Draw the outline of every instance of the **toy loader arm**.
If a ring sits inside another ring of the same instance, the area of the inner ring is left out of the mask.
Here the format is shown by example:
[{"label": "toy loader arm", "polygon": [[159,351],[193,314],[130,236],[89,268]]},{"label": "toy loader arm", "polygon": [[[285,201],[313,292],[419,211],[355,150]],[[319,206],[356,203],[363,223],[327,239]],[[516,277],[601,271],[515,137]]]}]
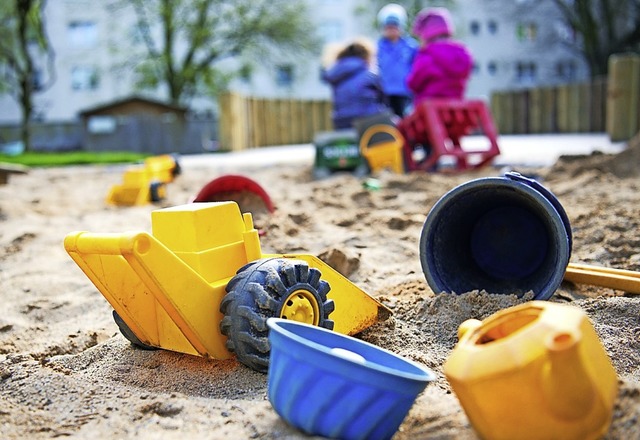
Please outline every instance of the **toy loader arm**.
[{"label": "toy loader arm", "polygon": [[392,313],[387,307],[369,295],[329,265],[316,256],[304,254],[285,254],[280,257],[304,260],[312,267],[317,269],[321,272],[323,279],[328,282],[331,287],[328,297],[335,302],[335,310],[330,316],[334,323],[334,331],[349,335],[354,335],[368,328],[377,322],[388,319]]},{"label": "toy loader arm", "polygon": [[223,318],[218,309],[227,280],[210,284],[170,250],[155,238],[144,232],[135,232],[120,234],[101,234],[76,231],[65,238],[65,249],[117,312],[137,337],[146,344],[164,349],[222,359],[231,357],[224,344],[226,338],[219,332],[219,322]]}]

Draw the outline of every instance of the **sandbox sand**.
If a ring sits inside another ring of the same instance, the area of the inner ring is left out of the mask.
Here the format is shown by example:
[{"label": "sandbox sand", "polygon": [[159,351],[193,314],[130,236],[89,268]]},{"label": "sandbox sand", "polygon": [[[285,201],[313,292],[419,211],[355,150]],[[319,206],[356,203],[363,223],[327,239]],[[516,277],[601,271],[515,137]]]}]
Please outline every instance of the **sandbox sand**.
[{"label": "sandbox sand", "polygon": [[[109,207],[103,201],[111,185],[120,183],[124,166],[89,166],[32,170],[26,175],[14,176],[0,191],[0,438],[126,438],[297,439],[310,438],[288,425],[275,413],[266,397],[266,375],[253,371],[234,360],[216,361],[165,351],[146,351],[133,348],[118,332],[107,302],[65,252],[62,239],[71,231],[116,232],[150,229],[150,211],[187,202],[210,180],[226,173],[247,174],[267,189],[277,209],[271,216],[254,206],[256,226],[265,232],[261,240],[264,252],[317,254],[395,312],[392,317],[357,336],[431,368],[437,377],[418,398],[394,439],[476,439],[476,435],[442,372],[442,366],[457,341],[457,326],[468,318],[482,319],[499,310],[524,301],[515,297],[474,291],[461,295],[435,295],[426,283],[418,258],[420,230],[430,208],[447,190],[476,177],[500,175],[501,170],[489,168],[460,175],[422,174],[399,175],[381,173],[379,190],[364,189],[362,180],[349,175],[335,175],[326,180],[312,181],[310,166],[226,168],[205,163],[188,166],[168,190],[168,198],[160,205]],[[552,168],[515,170],[535,176],[558,196],[571,221],[575,241],[571,261],[640,271],[640,140],[634,140],[623,154],[562,158]],[[640,439],[640,297],[605,288],[564,283],[551,300],[580,307],[588,314],[618,374],[620,387],[608,439]]]}]

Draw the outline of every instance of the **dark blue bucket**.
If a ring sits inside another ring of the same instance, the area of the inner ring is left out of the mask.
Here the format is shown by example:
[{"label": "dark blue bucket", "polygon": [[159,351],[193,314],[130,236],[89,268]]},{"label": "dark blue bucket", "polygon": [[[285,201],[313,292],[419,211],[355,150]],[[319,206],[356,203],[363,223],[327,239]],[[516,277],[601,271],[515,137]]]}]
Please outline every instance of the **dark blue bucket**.
[{"label": "dark blue bucket", "polygon": [[565,211],[555,196],[538,182],[515,173],[507,173],[502,177],[481,178],[463,184],[446,193],[432,208],[424,222],[420,243],[420,260],[428,283],[434,292],[462,293],[474,290],[484,290],[490,293],[522,295],[532,290],[537,300],[546,300],[552,296],[561,283],[571,254],[572,238],[570,224]]}]

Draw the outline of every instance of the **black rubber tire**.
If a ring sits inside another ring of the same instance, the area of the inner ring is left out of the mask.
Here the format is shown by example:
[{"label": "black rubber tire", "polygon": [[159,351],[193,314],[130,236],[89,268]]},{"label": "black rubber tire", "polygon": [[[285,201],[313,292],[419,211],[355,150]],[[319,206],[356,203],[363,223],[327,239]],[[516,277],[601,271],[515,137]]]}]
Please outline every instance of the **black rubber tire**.
[{"label": "black rubber tire", "polygon": [[118,327],[122,335],[134,346],[140,349],[147,350],[157,350],[158,348],[149,345],[144,343],[135,335],[124,321],[114,309],[113,312],[113,316],[114,320]]},{"label": "black rubber tire", "polygon": [[179,162],[179,155],[175,154],[170,155],[172,156],[175,165],[171,172],[171,173],[174,178],[182,174],[182,168]]},{"label": "black rubber tire", "polygon": [[161,190],[165,184],[162,182],[160,182],[155,181],[150,183],[150,196],[151,202],[159,202],[163,200],[163,198],[161,194]]},{"label": "black rubber tire", "polygon": [[317,326],[333,330],[334,322],[327,317],[335,308],[334,301],[326,298],[331,286],[321,278],[320,270],[310,267],[306,262],[299,260],[272,258],[257,260],[242,267],[226,286],[227,293],[221,302],[220,311],[225,315],[220,324],[221,332],[228,338],[226,344],[227,349],[235,354],[239,362],[259,372],[267,372],[269,363],[270,344],[269,346],[267,319],[271,317],[280,317],[289,296],[302,290],[314,299],[319,310]]}]

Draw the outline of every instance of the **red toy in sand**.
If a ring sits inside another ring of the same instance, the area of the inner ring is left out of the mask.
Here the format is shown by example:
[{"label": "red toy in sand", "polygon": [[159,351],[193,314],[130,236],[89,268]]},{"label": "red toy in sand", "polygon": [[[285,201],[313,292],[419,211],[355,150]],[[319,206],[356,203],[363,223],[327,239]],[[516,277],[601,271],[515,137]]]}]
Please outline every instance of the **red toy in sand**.
[{"label": "red toy in sand", "polygon": [[195,202],[207,202],[229,200],[239,201],[236,198],[241,197],[242,193],[249,193],[258,197],[263,202],[265,207],[270,213],[274,212],[275,208],[269,196],[262,186],[255,181],[247,177],[240,175],[232,175],[231,174],[221,176],[211,181],[203,187],[192,201]]}]

